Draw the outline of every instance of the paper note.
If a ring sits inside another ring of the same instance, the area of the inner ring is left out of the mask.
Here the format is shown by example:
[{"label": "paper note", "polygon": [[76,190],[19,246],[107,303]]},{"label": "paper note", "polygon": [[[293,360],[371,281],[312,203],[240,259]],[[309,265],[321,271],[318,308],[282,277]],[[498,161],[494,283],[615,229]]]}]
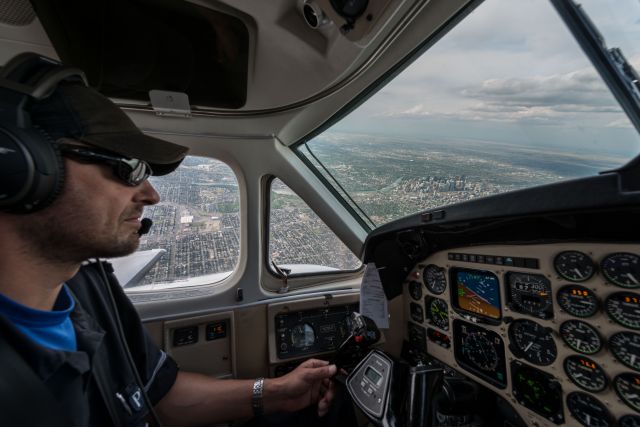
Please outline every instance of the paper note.
[{"label": "paper note", "polygon": [[382,286],[381,280],[377,269],[375,263],[368,263],[365,269],[360,291],[360,313],[372,319],[379,329],[389,329],[388,302]]}]

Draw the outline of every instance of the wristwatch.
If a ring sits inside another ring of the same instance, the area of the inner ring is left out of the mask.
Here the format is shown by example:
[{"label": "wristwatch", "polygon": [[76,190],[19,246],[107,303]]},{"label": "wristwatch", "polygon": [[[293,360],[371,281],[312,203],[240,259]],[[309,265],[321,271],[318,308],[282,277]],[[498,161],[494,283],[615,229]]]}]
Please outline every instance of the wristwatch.
[{"label": "wristwatch", "polygon": [[263,400],[263,394],[264,378],[260,377],[255,380],[253,385],[252,394],[252,407],[254,416],[259,416],[263,415],[264,411]]}]

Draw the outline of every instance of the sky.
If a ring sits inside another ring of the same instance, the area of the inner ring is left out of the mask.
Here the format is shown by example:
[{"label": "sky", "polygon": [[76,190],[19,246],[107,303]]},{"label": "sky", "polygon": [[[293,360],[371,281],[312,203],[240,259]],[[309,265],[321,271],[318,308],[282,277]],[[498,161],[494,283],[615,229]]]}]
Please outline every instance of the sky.
[{"label": "sky", "polygon": [[[466,139],[479,139],[574,152],[601,154],[631,158],[640,153],[640,137],[565,26],[549,1],[539,0],[487,0],[384,88],[336,126],[332,130],[365,133],[376,133],[451,141]],[[608,47],[621,47],[626,57],[640,70],[640,0],[581,0],[582,5],[603,34]]]}]

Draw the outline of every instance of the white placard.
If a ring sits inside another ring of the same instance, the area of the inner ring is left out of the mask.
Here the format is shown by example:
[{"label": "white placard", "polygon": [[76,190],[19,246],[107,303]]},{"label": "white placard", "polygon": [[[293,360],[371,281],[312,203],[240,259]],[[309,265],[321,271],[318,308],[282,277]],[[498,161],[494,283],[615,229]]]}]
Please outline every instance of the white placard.
[{"label": "white placard", "polygon": [[389,329],[388,301],[384,292],[380,277],[377,269],[375,263],[368,263],[365,268],[360,291],[360,313],[372,319],[379,329]]}]

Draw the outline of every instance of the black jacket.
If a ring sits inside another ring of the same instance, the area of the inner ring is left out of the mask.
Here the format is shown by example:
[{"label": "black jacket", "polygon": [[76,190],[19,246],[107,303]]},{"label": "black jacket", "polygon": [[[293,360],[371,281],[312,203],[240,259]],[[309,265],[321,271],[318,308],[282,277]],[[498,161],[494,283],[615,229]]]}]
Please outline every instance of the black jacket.
[{"label": "black jacket", "polygon": [[[0,345],[10,345],[44,383],[68,420],[76,426],[134,426],[143,425],[147,409],[119,338],[114,309],[110,301],[106,286],[110,286],[112,290],[127,342],[144,387],[154,405],[166,394],[175,382],[178,368],[174,361],[158,348],[146,333],[135,309],[117,282],[110,264],[103,263],[109,281],[105,284],[97,264],[93,263],[82,267],[78,274],[67,283],[76,299],[76,306],[71,316],[76,334],[78,352],[67,352],[44,348],[24,335],[7,319],[0,314]],[[0,407],[23,408],[23,411],[40,411],[39,402],[12,401],[12,396],[0,397]],[[0,425],[22,425],[21,419],[11,420],[5,418],[10,411],[0,411]],[[0,361],[0,378],[5,378],[3,370],[13,368],[4,361]]]}]

